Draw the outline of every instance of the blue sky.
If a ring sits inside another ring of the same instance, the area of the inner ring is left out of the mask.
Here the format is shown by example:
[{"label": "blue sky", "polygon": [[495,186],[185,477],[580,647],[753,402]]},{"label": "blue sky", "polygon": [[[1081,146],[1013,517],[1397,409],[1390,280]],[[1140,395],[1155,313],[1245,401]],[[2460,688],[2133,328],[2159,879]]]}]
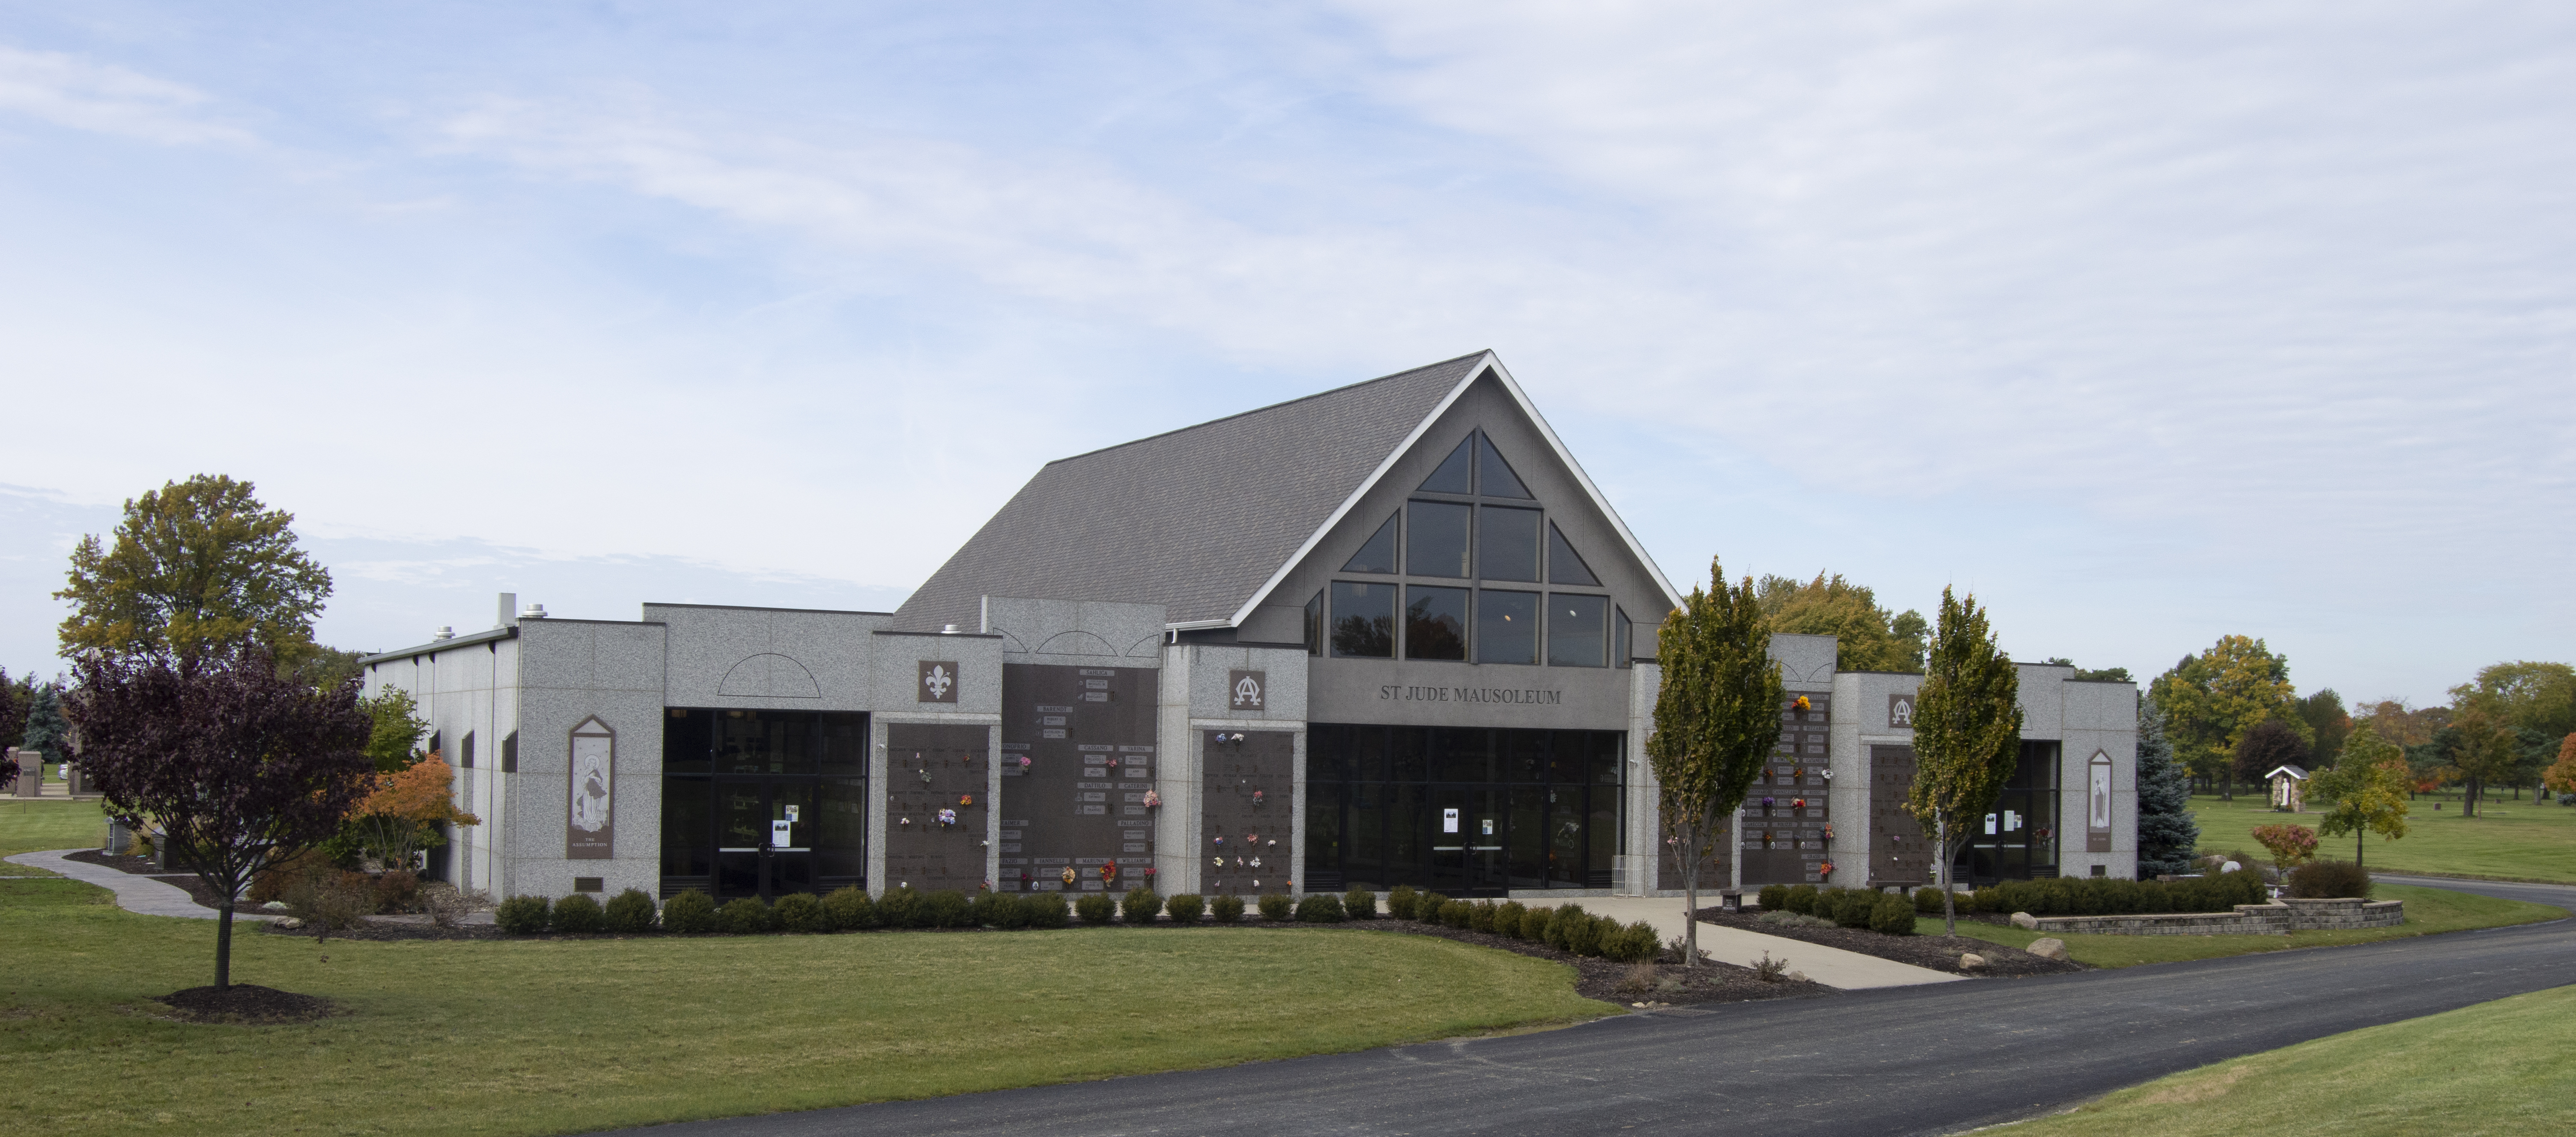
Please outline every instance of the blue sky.
[{"label": "blue sky", "polygon": [[139,491],[203,470],[254,479],[339,580],[322,638],[373,650],[485,625],[497,590],[567,615],[631,619],[642,600],[890,608],[1045,460],[1486,347],[1498,350],[1669,574],[1843,571],[1898,607],[1930,607],[1953,581],[1987,600],[2009,651],[2152,672],[2230,632],[2284,649],[2300,687],[2430,701],[2489,661],[2575,658],[2576,481],[2576,10],[2546,5],[1705,5],[682,5],[198,6],[0,3],[0,520],[0,666],[50,672],[63,553]]}]

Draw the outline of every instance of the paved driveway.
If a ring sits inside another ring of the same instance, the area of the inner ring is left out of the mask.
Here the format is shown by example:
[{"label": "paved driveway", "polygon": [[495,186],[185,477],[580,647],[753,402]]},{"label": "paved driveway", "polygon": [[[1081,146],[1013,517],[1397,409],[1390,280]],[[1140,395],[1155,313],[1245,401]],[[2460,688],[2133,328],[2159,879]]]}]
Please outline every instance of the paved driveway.
[{"label": "paved driveway", "polygon": [[[2052,977],[1885,988],[1829,998],[1691,1008],[1622,1016],[1563,1030],[1042,1088],[659,1127],[666,1137],[803,1137],[826,1134],[1024,1134],[1051,1137],[1120,1134],[1552,1134],[1621,1131],[1781,1135],[1946,1133],[2039,1114],[2171,1072],[2342,1032],[2576,982],[2576,920],[2547,924]],[[2557,889],[2523,894],[2576,905],[2576,888],[2469,884],[2470,891]]]}]

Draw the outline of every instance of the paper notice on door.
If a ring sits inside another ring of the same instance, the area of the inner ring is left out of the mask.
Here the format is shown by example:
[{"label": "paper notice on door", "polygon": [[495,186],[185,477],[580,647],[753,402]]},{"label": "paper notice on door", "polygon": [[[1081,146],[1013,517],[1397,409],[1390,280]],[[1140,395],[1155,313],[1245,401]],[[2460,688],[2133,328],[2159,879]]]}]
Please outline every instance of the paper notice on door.
[{"label": "paper notice on door", "polygon": [[795,804],[788,804],[783,806],[785,820],[790,823],[798,821],[800,807]]},{"label": "paper notice on door", "polygon": [[1443,812],[1443,832],[1453,834],[1460,832],[1460,810],[1455,808],[1445,808]]},{"label": "paper notice on door", "polygon": [[791,843],[792,826],[795,823],[791,820],[774,820],[771,824],[770,844],[774,847],[788,847]]}]

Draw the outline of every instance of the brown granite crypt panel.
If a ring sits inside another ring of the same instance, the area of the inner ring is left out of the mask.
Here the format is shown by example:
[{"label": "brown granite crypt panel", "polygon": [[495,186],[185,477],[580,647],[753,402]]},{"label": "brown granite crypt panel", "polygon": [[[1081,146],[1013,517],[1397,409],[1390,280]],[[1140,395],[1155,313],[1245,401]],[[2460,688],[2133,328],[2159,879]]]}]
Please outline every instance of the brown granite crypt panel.
[{"label": "brown granite crypt panel", "polygon": [[1931,883],[1934,864],[1933,844],[1918,819],[1903,809],[1916,773],[1917,757],[1911,746],[1874,745],[1869,748],[1871,764],[1870,816],[1871,820],[1869,883],[1874,886],[1884,884],[1924,885]]},{"label": "brown granite crypt panel", "polygon": [[1737,843],[1744,862],[1742,882],[1748,888],[1769,884],[1825,883],[1824,866],[1834,861],[1835,835],[1830,815],[1829,738],[1831,696],[1812,692],[1789,695],[1782,712],[1782,732],[1769,762],[1749,790]]},{"label": "brown granite crypt panel", "polygon": [[886,886],[906,886],[925,891],[949,889],[972,892],[984,884],[989,732],[986,726],[896,723],[887,726]]},{"label": "brown granite crypt panel", "polygon": [[1202,817],[1201,877],[1205,894],[1250,896],[1291,890],[1297,860],[1292,836],[1294,731],[1199,731],[1205,774]]},{"label": "brown granite crypt panel", "polygon": [[1118,891],[1152,882],[1157,669],[1044,664],[1004,665],[999,891]]}]

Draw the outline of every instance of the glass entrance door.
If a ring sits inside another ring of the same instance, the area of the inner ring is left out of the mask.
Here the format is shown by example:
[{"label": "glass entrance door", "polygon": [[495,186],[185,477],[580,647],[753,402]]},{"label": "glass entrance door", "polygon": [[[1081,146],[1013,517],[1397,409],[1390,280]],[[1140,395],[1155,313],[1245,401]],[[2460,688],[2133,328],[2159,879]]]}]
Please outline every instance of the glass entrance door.
[{"label": "glass entrance door", "polygon": [[769,899],[792,893],[815,891],[814,838],[822,823],[815,809],[816,787],[809,781],[726,780],[718,783],[718,840],[715,895],[719,900],[746,897]]},{"label": "glass entrance door", "polygon": [[1502,811],[1502,790],[1480,786],[1434,786],[1433,793],[1432,873],[1434,890],[1450,896],[1497,895],[1507,890],[1504,849],[1509,825]]}]

